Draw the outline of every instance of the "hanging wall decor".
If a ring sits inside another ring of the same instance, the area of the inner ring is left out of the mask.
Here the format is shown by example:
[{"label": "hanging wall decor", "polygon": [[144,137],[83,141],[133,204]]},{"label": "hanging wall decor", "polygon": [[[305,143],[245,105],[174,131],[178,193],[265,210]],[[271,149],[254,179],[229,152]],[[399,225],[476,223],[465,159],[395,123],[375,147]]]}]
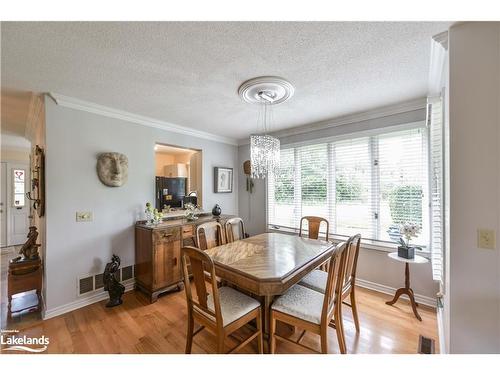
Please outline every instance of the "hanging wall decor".
[{"label": "hanging wall decor", "polygon": [[214,167],[214,193],[232,193],[233,185],[233,168]]},{"label": "hanging wall decor", "polygon": [[99,154],[96,167],[99,180],[105,185],[111,187],[119,187],[125,184],[128,178],[128,159],[126,155],[115,152],[107,152]]},{"label": "hanging wall decor", "polygon": [[37,213],[39,217],[43,217],[45,213],[45,158],[43,149],[36,145],[34,153],[32,157],[31,178],[31,191],[26,193],[26,198],[33,202],[33,208]]}]

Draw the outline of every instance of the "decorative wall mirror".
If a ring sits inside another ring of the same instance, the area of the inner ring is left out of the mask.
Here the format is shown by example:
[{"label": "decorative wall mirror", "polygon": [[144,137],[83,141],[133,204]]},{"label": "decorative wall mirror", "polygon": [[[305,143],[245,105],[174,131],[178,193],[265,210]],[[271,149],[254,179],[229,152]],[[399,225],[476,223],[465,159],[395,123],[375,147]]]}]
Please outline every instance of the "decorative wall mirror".
[{"label": "decorative wall mirror", "polygon": [[36,145],[34,154],[32,158],[31,179],[31,192],[26,193],[26,197],[33,202],[33,208],[37,213],[39,217],[43,217],[45,212],[45,160],[44,153],[43,149]]}]

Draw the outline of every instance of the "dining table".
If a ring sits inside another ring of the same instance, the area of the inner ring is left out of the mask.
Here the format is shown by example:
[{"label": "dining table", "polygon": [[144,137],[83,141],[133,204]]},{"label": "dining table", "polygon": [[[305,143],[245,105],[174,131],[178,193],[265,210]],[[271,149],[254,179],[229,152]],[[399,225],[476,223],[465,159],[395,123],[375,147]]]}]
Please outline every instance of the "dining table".
[{"label": "dining table", "polygon": [[270,232],[260,234],[206,250],[206,252],[213,260],[217,276],[240,289],[260,298],[263,308],[263,325],[266,339],[269,335],[269,317],[271,304],[275,297],[283,294],[292,286],[297,283],[310,272],[329,260],[335,245],[325,240],[304,238],[294,235]]}]

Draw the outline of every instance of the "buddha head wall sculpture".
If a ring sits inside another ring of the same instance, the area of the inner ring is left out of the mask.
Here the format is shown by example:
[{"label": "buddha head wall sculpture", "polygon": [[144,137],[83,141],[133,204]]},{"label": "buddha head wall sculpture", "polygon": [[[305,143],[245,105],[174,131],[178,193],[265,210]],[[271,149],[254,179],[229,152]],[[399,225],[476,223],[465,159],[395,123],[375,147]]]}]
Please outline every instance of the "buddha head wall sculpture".
[{"label": "buddha head wall sculpture", "polygon": [[119,187],[126,183],[128,178],[128,159],[126,155],[115,152],[106,152],[98,155],[97,166],[97,173],[100,180],[104,185],[112,187]]}]

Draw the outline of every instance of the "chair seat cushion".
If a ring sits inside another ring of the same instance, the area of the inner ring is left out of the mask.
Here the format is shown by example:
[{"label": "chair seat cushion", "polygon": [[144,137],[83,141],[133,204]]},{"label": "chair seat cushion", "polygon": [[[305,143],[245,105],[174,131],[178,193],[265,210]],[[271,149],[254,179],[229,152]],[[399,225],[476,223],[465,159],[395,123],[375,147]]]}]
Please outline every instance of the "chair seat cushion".
[{"label": "chair seat cushion", "polygon": [[[222,287],[218,289],[221,308],[221,312],[223,321],[223,326],[226,326],[240,318],[255,309],[260,307],[260,303],[256,300],[230,287]],[[214,310],[213,294],[208,295],[207,304],[210,310]]]},{"label": "chair seat cushion", "polygon": [[328,273],[324,271],[318,270],[314,270],[302,279],[299,283],[301,285],[321,293],[325,293],[328,275]]},{"label": "chair seat cushion", "polygon": [[286,293],[275,300],[272,306],[272,309],[310,322],[319,324],[321,321],[321,317],[324,298],[324,294],[318,292],[300,285],[293,285]]}]

